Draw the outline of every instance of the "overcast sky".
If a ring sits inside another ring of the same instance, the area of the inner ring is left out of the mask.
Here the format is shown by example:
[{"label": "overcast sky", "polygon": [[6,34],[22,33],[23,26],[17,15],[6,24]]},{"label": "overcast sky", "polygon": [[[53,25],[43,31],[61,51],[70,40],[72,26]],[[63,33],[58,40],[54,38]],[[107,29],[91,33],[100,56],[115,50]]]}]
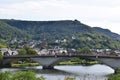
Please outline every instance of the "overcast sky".
[{"label": "overcast sky", "polygon": [[92,27],[96,26],[104,28],[109,29],[113,32],[120,34],[120,28],[119,30],[120,24],[120,0],[0,0],[0,19],[13,19],[30,20],[44,21],[53,20],[72,20],[76,19],[86,24],[91,26]]}]

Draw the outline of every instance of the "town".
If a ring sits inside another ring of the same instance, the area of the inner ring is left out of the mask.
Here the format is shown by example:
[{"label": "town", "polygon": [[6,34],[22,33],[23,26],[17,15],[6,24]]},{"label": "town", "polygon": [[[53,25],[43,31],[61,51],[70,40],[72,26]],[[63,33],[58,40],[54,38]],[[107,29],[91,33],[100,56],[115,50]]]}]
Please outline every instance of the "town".
[{"label": "town", "polygon": [[[24,48],[26,46],[32,49],[39,55],[61,55],[72,54],[85,53],[89,54],[89,53],[103,55],[111,55],[120,56],[120,50],[117,49],[83,49],[86,50],[86,51],[82,52],[81,53],[81,48],[80,50],[78,49],[71,48],[71,49],[64,48],[57,46],[48,47],[48,45],[45,39],[37,41],[34,40],[30,42],[25,44],[22,40],[18,41],[17,39],[16,41],[16,37],[15,39],[11,41],[9,45],[11,46],[17,44],[15,43],[19,44],[17,43],[21,44],[16,47],[18,48],[0,48],[0,52],[1,50],[2,55],[8,56],[13,55],[17,55],[19,54],[19,50]],[[68,41],[65,39],[63,40],[57,40],[54,42],[58,43],[59,42],[65,43]],[[88,53],[87,51],[87,50],[90,51]]]}]

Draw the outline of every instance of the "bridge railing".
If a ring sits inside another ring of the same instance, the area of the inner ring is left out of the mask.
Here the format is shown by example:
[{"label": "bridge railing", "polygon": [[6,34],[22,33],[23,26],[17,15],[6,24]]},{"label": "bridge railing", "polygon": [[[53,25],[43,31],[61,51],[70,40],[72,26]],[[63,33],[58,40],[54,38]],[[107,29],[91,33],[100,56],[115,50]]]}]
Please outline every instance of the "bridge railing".
[{"label": "bridge railing", "polygon": [[113,55],[109,55],[103,54],[105,55],[95,54],[80,54],[77,53],[73,54],[53,54],[41,55],[35,54],[37,55],[8,55],[10,56],[6,55],[2,57],[51,57],[64,56],[77,56],[75,57],[80,56],[93,56],[97,58],[98,57],[120,57],[120,56]]}]

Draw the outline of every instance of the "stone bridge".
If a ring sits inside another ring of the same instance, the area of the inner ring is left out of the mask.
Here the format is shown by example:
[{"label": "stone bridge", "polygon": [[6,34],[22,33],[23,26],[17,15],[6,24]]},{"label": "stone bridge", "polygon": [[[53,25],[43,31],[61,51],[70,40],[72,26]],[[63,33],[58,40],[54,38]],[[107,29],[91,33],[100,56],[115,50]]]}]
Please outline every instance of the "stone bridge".
[{"label": "stone bridge", "polygon": [[6,66],[10,66],[10,63],[15,60],[18,59],[24,58],[28,58],[33,59],[31,60],[38,62],[42,67],[43,65],[43,69],[50,69],[54,68],[55,65],[59,62],[63,61],[76,57],[83,59],[89,59],[98,61],[114,69],[115,70],[119,68],[120,66],[120,57],[118,56],[103,55],[91,55],[85,54],[87,55],[83,54],[85,55],[81,54],[77,55],[73,54],[75,55],[23,55],[9,56],[4,56],[2,61],[1,61],[0,65],[3,65],[3,67]]}]

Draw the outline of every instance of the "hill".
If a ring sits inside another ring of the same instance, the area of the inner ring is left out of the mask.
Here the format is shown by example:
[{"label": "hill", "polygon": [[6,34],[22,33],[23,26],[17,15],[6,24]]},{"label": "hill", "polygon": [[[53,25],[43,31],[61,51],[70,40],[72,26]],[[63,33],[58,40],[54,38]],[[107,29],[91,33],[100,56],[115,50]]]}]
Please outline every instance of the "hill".
[{"label": "hill", "polygon": [[24,39],[24,38],[29,36],[23,31],[15,27],[12,27],[12,26],[8,24],[3,21],[0,21],[0,39],[4,39],[4,40],[8,41],[14,38]]},{"label": "hill", "polygon": [[[5,28],[3,29],[1,27],[0,31],[2,29],[2,33],[0,33],[1,34],[5,33],[4,36],[1,37],[5,39],[8,38],[12,38],[16,36],[21,39],[26,37],[28,36],[30,37],[26,39],[39,40],[43,39],[43,33],[45,33],[46,38],[50,43],[52,45],[58,45],[65,46],[71,48],[80,48],[84,47],[93,48],[109,48],[120,49],[120,40],[119,42],[120,35],[116,34],[117,33],[112,33],[111,31],[97,27],[93,28],[85,24],[84,24],[77,20],[72,21],[72,20],[54,21],[32,21],[14,20],[5,20],[1,19],[1,25]],[[54,43],[55,40],[67,40],[67,42],[65,43]],[[10,36],[6,35],[9,34],[10,34]],[[7,31],[8,30],[10,31]]]},{"label": "hill", "polygon": [[101,28],[99,27],[94,27],[95,30],[100,33],[108,36],[116,39],[120,40],[120,35],[112,32],[110,30]]},{"label": "hill", "polygon": [[87,32],[90,31],[88,32],[93,32],[93,30],[88,26],[83,24],[76,20],[74,21],[70,20],[58,21],[29,21],[13,20],[1,20],[7,23],[9,25],[19,29],[28,33],[29,34],[35,35],[34,36],[33,38],[37,39],[41,39],[41,37],[42,33],[46,33],[47,38],[46,36],[46,38],[50,39],[51,37],[51,40],[55,38],[58,39],[64,38],[66,36],[72,37],[70,36],[77,33]]}]

